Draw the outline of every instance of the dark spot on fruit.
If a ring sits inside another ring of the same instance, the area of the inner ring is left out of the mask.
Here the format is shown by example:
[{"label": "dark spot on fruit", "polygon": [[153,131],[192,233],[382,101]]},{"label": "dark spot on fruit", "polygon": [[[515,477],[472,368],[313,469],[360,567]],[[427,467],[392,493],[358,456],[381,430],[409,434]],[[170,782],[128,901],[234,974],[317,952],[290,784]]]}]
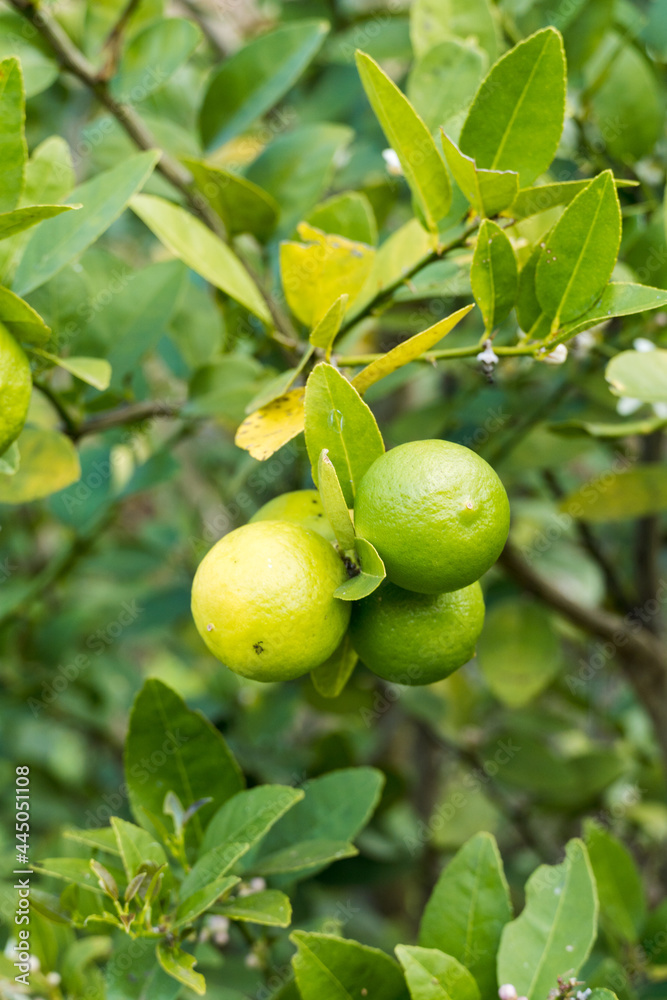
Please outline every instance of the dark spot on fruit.
[{"label": "dark spot on fruit", "polygon": [[264,642],[260,641],[254,644],[253,647],[255,651],[258,655],[262,653],[264,650],[263,643]]},{"label": "dark spot on fruit", "polygon": [[353,578],[360,574],[361,570],[349,557],[345,556],[343,560],[349,578]]}]

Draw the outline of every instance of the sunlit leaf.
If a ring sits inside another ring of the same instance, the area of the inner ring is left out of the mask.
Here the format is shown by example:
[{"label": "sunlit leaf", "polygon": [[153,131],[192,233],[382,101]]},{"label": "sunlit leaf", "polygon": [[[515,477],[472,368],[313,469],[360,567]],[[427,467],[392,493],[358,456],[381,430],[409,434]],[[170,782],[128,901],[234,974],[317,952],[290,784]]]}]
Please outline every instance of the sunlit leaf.
[{"label": "sunlit leaf", "polygon": [[306,388],[296,388],[277,398],[248,416],[241,424],[236,432],[235,443],[260,461],[267,459],[304,429],[305,414],[304,405]]}]

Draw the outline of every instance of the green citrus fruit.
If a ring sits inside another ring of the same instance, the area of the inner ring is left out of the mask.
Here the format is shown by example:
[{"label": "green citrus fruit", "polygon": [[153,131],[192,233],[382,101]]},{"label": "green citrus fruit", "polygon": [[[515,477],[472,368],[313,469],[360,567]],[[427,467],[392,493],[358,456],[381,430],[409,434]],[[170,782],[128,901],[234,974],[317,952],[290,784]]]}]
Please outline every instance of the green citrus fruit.
[{"label": "green citrus fruit", "polygon": [[429,684],[448,676],[471,659],[484,622],[484,603],[481,588],[477,582],[463,589],[435,595],[416,593],[386,582],[368,597],[356,603],[353,610],[350,632],[354,649],[366,665],[379,676],[394,683],[409,685]]},{"label": "green citrus fruit", "polygon": [[443,440],[423,440],[400,445],[376,459],[361,481],[355,502],[355,524],[357,532],[376,547],[385,564],[389,580],[406,589],[424,593],[436,593],[458,590],[480,578],[496,561],[506,541],[509,529],[509,502],[503,486],[495,471],[481,458],[465,447]]},{"label": "green citrus fruit", "polygon": [[289,492],[276,497],[265,504],[251,517],[250,523],[268,520],[279,520],[298,524],[307,529],[316,532],[331,542],[335,542],[335,536],[332,528],[325,514],[318,491],[309,489]]},{"label": "green citrus fruit", "polygon": [[332,654],[344,636],[350,617],[349,603],[333,597],[334,590],[348,578],[344,565],[332,546],[319,535],[289,522],[259,521],[239,528],[224,536],[207,554],[198,568],[192,587],[192,612],[198,631],[213,654],[235,672],[259,681],[277,681],[295,678],[315,668]]},{"label": "green citrus fruit", "polygon": [[19,344],[4,326],[0,324],[0,455],[17,438],[23,427],[27,414],[32,388],[31,370],[28,359]]}]

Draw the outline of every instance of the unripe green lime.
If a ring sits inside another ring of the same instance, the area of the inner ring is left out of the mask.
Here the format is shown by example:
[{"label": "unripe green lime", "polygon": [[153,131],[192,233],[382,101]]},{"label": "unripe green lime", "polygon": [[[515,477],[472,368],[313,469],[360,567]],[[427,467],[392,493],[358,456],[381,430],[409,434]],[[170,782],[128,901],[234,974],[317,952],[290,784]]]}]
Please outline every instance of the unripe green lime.
[{"label": "unripe green lime", "polygon": [[369,596],[355,604],[352,615],[350,633],[355,651],[368,668],[388,681],[406,685],[431,684],[448,676],[471,659],[484,622],[484,603],[481,588],[477,582],[461,590],[433,595],[404,590],[386,581]]},{"label": "unripe green lime", "polygon": [[29,406],[32,389],[32,381],[30,365],[27,357],[21,347],[4,325],[0,323],[0,454],[2,454],[19,435],[24,425]]},{"label": "unripe green lime", "polygon": [[319,492],[313,489],[307,489],[288,492],[272,499],[262,506],[250,519],[250,523],[267,520],[273,520],[286,521],[298,524],[307,529],[316,532],[331,542],[335,542],[335,536],[332,528],[324,512]]},{"label": "unripe green lime", "polygon": [[333,653],[344,636],[350,617],[350,603],[334,598],[334,590],[348,578],[343,563],[333,547],[318,534],[287,522],[261,521],[240,527],[225,536],[206,554],[198,569],[192,586],[192,612],[198,631],[212,653],[234,672],[259,681],[277,681],[295,678],[317,667]]},{"label": "unripe green lime", "polygon": [[479,579],[495,562],[503,549],[509,530],[509,502],[503,485],[491,466],[469,449],[445,440],[424,440],[398,446],[376,459],[362,479],[355,499],[355,525],[357,533],[373,544],[384,561],[389,580],[406,589],[434,594],[461,589]]}]

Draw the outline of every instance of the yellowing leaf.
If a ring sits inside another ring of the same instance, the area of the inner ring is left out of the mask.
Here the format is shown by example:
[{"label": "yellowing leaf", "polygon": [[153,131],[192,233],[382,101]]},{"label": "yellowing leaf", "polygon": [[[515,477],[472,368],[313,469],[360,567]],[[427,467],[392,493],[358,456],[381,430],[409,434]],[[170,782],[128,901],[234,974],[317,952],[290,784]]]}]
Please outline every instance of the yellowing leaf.
[{"label": "yellowing leaf", "polygon": [[352,379],[352,384],[361,395],[373,384],[392,372],[418,358],[436,344],[458,324],[472,309],[474,305],[468,305],[440,321],[426,330],[410,338],[367,366]]},{"label": "yellowing leaf", "polygon": [[235,439],[236,445],[247,451],[255,458],[261,461],[267,459],[304,429],[304,406],[305,388],[301,387],[290,391],[249,415],[238,428]]},{"label": "yellowing leaf", "polygon": [[335,235],[328,235],[302,222],[298,227],[298,231],[305,243],[285,242],[281,244],[280,259],[282,281],[287,302],[295,316],[308,326],[314,326],[322,319],[333,304],[342,294],[347,293],[351,302],[358,296],[370,273],[375,253],[372,247]]},{"label": "yellowing leaf", "polygon": [[18,440],[21,460],[19,470],[13,475],[0,474],[0,503],[19,504],[42,498],[67,487],[79,479],[81,472],[78,455],[74,446],[70,439],[56,431],[28,427],[24,429]]}]

